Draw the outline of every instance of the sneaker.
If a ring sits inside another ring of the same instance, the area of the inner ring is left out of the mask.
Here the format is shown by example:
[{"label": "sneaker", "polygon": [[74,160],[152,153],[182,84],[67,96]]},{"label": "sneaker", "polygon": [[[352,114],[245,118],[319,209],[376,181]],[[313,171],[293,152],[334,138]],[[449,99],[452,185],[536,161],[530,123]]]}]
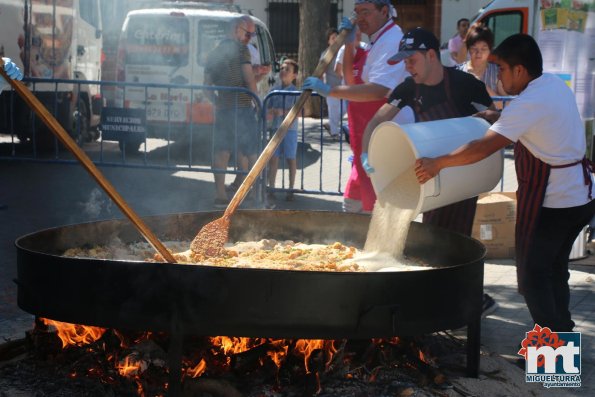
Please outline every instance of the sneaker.
[{"label": "sneaker", "polygon": [[482,312],[482,316],[480,317],[484,318],[496,311],[499,306],[497,302],[495,302],[493,298],[487,294],[484,293],[483,298]]},{"label": "sneaker", "polygon": [[227,208],[228,205],[230,201],[228,199],[216,198],[214,200],[214,207],[219,208]]}]

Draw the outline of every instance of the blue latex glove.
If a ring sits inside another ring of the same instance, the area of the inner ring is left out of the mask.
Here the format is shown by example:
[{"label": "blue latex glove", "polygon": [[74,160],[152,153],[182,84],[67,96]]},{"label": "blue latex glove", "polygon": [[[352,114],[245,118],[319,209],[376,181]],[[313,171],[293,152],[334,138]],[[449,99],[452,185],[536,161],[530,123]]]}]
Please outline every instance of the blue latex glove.
[{"label": "blue latex glove", "polygon": [[3,57],[4,65],[4,69],[8,76],[13,79],[20,80],[23,78],[23,74],[18,66],[13,62],[12,62],[10,58]]},{"label": "blue latex glove", "polygon": [[321,95],[325,97],[329,95],[331,87],[318,78],[314,77],[309,77],[304,80],[304,82],[302,86],[302,90],[312,90],[317,92]]},{"label": "blue latex glove", "polygon": [[368,175],[369,175],[375,172],[375,169],[369,164],[368,159],[368,153],[362,153],[360,157],[361,162],[364,169]]},{"label": "blue latex glove", "polygon": [[343,17],[340,24],[338,29],[340,33],[341,30],[346,30],[349,32],[345,38],[344,43],[347,44],[354,42],[355,38],[355,29],[353,24],[349,18],[347,17]]}]

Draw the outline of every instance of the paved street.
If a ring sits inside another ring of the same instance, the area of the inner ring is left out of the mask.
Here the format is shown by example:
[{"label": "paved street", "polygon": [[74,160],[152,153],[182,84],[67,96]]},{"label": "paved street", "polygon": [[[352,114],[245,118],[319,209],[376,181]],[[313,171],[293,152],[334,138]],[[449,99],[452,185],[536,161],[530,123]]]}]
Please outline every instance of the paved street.
[{"label": "paved street", "polygon": [[[23,161],[0,161],[0,202],[8,207],[0,211],[1,228],[0,235],[0,341],[19,338],[32,326],[32,316],[20,310],[16,303],[16,285],[12,282],[16,275],[16,251],[13,245],[16,237],[45,228],[94,220],[122,217],[118,210],[82,168],[76,165]],[[178,170],[164,170],[105,166],[100,169],[124,198],[141,216],[212,209],[213,187],[212,174]],[[517,291],[513,260],[490,260],[485,265],[485,290],[496,299],[500,306],[499,310],[482,321],[482,345],[487,352],[496,353],[512,360],[516,357],[517,346],[533,325],[525,305]],[[571,263],[572,310],[577,326],[576,331],[582,332],[582,388],[569,390],[570,395],[595,395],[595,259],[590,256]],[[348,163],[345,155],[340,159],[339,143],[325,138],[310,142],[313,161],[304,172],[304,184],[312,189],[319,184],[321,171],[335,173],[342,169],[343,184],[347,177]],[[278,208],[340,211],[340,196],[297,194],[295,202],[277,201]],[[512,160],[508,151],[505,166],[504,191],[516,189]],[[538,388],[540,396],[558,396],[559,390]],[[337,176],[334,181],[322,183],[330,189],[337,189]],[[330,157],[321,157],[322,150]],[[320,158],[324,158],[324,165],[320,164]]]}]

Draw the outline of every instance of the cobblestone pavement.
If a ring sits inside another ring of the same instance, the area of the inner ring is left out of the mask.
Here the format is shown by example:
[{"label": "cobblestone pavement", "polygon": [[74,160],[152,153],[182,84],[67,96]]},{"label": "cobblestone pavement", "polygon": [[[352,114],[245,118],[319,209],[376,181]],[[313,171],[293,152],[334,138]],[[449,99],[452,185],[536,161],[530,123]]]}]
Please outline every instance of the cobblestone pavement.
[{"label": "cobblestone pavement", "polygon": [[[32,326],[33,317],[19,309],[16,302],[16,252],[13,241],[20,236],[45,228],[94,220],[121,217],[120,213],[81,167],[72,165],[9,161],[0,161],[0,204],[7,204],[0,212],[1,227],[0,232],[0,341],[19,338]],[[212,209],[213,189],[212,174],[127,168],[103,167],[102,171],[124,198],[141,216]],[[512,259],[486,262],[485,273],[485,289],[499,304],[500,308],[482,321],[482,345],[487,351],[499,354],[511,361],[515,359],[518,345],[533,325],[523,300],[516,290],[516,276]],[[582,388],[568,390],[577,395],[595,395],[595,258],[590,256],[571,262],[572,313],[577,324],[576,331],[582,332]],[[340,196],[298,195],[293,202],[279,201],[278,208],[341,211]],[[508,192],[516,189],[512,160],[508,153],[505,164],[503,189]],[[543,395],[556,396],[556,390],[543,389]]]}]

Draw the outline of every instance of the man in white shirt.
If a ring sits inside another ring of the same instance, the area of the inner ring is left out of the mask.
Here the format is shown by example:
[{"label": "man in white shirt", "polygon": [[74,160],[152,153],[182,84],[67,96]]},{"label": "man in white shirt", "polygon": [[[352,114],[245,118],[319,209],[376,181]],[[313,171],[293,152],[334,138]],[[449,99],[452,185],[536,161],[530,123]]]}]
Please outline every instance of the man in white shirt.
[{"label": "man in white shirt", "polygon": [[535,323],[557,332],[571,332],[574,326],[569,309],[568,261],[574,240],[595,214],[592,186],[591,163],[585,158],[586,144],[583,126],[573,93],[562,80],[552,74],[543,74],[541,53],[535,40],[528,35],[518,34],[506,38],[492,53],[499,67],[499,76],[507,93],[518,96],[500,113],[490,110],[478,114],[490,121],[496,121],[482,138],[462,146],[449,154],[432,159],[422,158],[416,161],[416,174],[420,183],[425,183],[444,168],[474,163],[505,147],[511,143],[515,143],[515,165],[519,187],[517,193],[516,249],[517,273],[519,292],[523,295]]},{"label": "man in white shirt", "polygon": [[[347,67],[354,74],[355,83],[348,85],[341,84],[333,87],[314,77],[308,77],[301,88],[313,90],[324,96],[349,100],[348,109],[350,144],[354,155],[350,176],[345,188],[343,209],[348,212],[372,212],[376,197],[370,180],[363,168],[360,159],[363,133],[368,122],[380,107],[386,102],[386,98],[392,89],[403,81],[407,74],[403,65],[388,65],[387,60],[394,50],[394,45],[400,41],[403,35],[401,29],[391,19],[396,16],[396,11],[389,0],[355,0],[356,23],[362,33],[367,35],[370,42],[359,58],[350,60],[352,64],[346,63],[348,56],[354,57],[355,29],[350,20],[344,17],[338,31],[345,29],[351,32],[345,40],[344,72]],[[414,122],[413,112],[409,109],[396,116],[398,123]],[[343,74],[347,82],[346,73]]]}]

